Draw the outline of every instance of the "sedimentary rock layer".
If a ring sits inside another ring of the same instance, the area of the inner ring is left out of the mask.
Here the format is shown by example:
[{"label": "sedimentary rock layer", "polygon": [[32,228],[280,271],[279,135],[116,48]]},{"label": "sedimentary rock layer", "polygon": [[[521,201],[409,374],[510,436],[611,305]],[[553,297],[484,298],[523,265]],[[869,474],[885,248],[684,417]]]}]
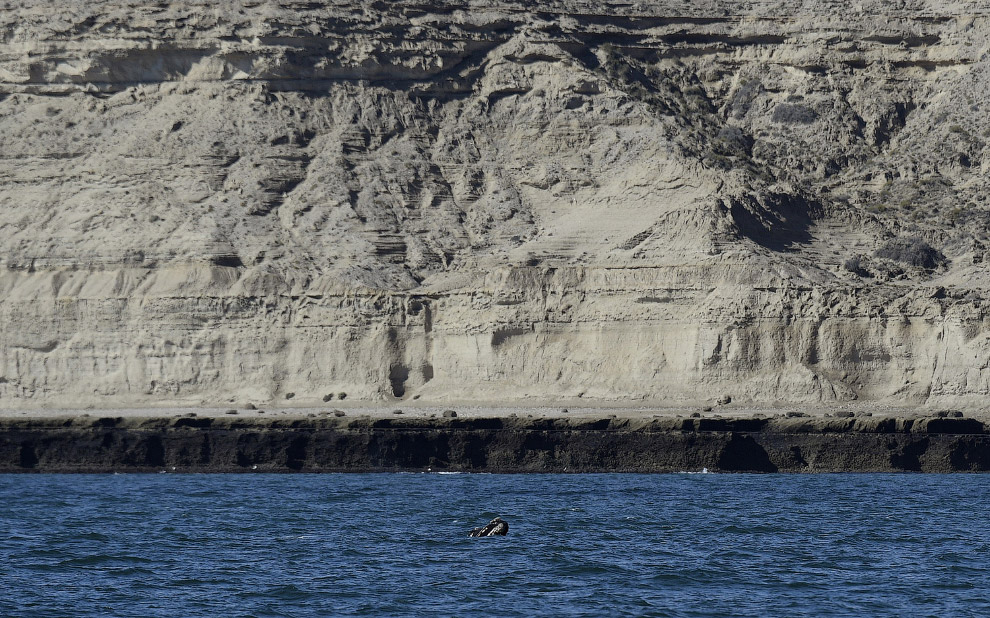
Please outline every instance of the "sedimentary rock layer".
[{"label": "sedimentary rock layer", "polygon": [[285,420],[194,418],[165,419],[75,418],[52,420],[0,420],[0,472],[342,472],[403,471],[526,472],[644,472],[713,471],[789,472],[990,471],[990,434],[983,423],[974,419],[870,419],[619,419],[408,419],[328,418]]},{"label": "sedimentary rock layer", "polygon": [[990,2],[675,1],[393,2],[134,2],[107,0],[58,4],[27,0],[0,4],[0,400],[5,406],[195,404],[250,400],[312,402],[344,392],[352,399],[505,400],[567,398],[690,401],[730,394],[738,401],[828,402],[854,399],[980,406],[990,391],[987,265]]}]

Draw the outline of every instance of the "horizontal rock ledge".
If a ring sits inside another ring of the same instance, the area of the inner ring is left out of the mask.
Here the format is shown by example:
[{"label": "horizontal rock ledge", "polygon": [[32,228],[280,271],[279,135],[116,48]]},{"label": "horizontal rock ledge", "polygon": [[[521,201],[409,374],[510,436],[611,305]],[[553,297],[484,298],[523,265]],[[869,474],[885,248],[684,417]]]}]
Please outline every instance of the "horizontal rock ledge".
[{"label": "horizontal rock ledge", "polygon": [[0,419],[0,472],[345,472],[446,471],[518,473],[561,472],[671,472],[709,470],[715,472],[945,472],[990,470],[990,433],[980,420],[965,418],[633,418],[572,419],[560,418],[420,418],[322,417],[295,419],[193,418],[126,418],[107,417]]}]

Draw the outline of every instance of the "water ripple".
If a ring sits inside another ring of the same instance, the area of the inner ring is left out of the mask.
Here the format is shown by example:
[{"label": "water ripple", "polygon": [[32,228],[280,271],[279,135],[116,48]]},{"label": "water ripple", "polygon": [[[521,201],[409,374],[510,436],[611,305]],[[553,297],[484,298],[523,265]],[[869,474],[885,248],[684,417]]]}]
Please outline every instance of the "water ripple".
[{"label": "water ripple", "polygon": [[[990,587],[990,526],[983,514],[990,477],[921,475],[536,475],[186,475],[0,476],[0,615],[14,617],[78,616],[435,616],[496,614],[502,616],[809,616],[988,615],[990,606],[980,593]],[[497,515],[511,522],[509,537],[469,540],[465,532]]]}]

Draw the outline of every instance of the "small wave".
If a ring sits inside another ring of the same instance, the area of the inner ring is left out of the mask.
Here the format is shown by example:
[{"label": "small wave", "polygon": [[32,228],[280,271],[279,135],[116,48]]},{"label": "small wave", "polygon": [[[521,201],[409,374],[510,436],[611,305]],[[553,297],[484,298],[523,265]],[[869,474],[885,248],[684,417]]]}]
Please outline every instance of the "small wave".
[{"label": "small wave", "polygon": [[107,541],[111,539],[108,536],[97,532],[84,532],[86,533],[81,533],[75,536],[76,539],[83,540]]},{"label": "small wave", "polygon": [[273,587],[265,590],[247,591],[241,592],[237,596],[241,598],[250,598],[283,601],[299,601],[308,599],[312,596],[310,592],[303,590],[292,584],[286,584]]},{"label": "small wave", "polygon": [[153,560],[145,557],[138,556],[97,554],[99,555],[94,555],[71,558],[59,562],[58,565],[63,567],[70,566],[92,566],[101,565],[118,562],[123,563],[141,563],[146,564],[154,562]]},{"label": "small wave", "polygon": [[226,583],[222,580],[212,579],[201,579],[193,577],[188,577],[169,580],[166,582],[168,586],[173,587],[183,588],[195,586],[211,586]]},{"label": "small wave", "polygon": [[116,576],[139,575],[152,575],[156,572],[150,569],[139,567],[124,567],[126,568],[111,569],[107,569],[107,573]]}]

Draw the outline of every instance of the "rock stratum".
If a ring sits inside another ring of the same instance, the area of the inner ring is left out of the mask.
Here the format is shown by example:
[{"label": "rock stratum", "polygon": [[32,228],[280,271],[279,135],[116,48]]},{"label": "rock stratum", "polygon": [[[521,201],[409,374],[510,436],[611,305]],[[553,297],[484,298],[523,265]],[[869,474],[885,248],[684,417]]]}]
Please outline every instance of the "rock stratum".
[{"label": "rock stratum", "polygon": [[986,309],[990,166],[990,1],[731,0],[634,2],[563,0],[461,2],[421,1],[42,2],[6,0],[0,14],[0,404],[10,407],[273,401],[313,404],[343,392],[353,400],[557,400],[697,402],[730,393],[735,401],[821,403],[857,400],[981,407],[990,389],[990,326]]},{"label": "rock stratum", "polygon": [[41,419],[0,419],[0,472],[345,472],[444,471],[511,473],[542,472],[757,472],[990,472],[990,433],[982,421],[969,418],[791,418],[543,419],[509,418],[438,419],[306,418],[280,419],[76,417]]}]

